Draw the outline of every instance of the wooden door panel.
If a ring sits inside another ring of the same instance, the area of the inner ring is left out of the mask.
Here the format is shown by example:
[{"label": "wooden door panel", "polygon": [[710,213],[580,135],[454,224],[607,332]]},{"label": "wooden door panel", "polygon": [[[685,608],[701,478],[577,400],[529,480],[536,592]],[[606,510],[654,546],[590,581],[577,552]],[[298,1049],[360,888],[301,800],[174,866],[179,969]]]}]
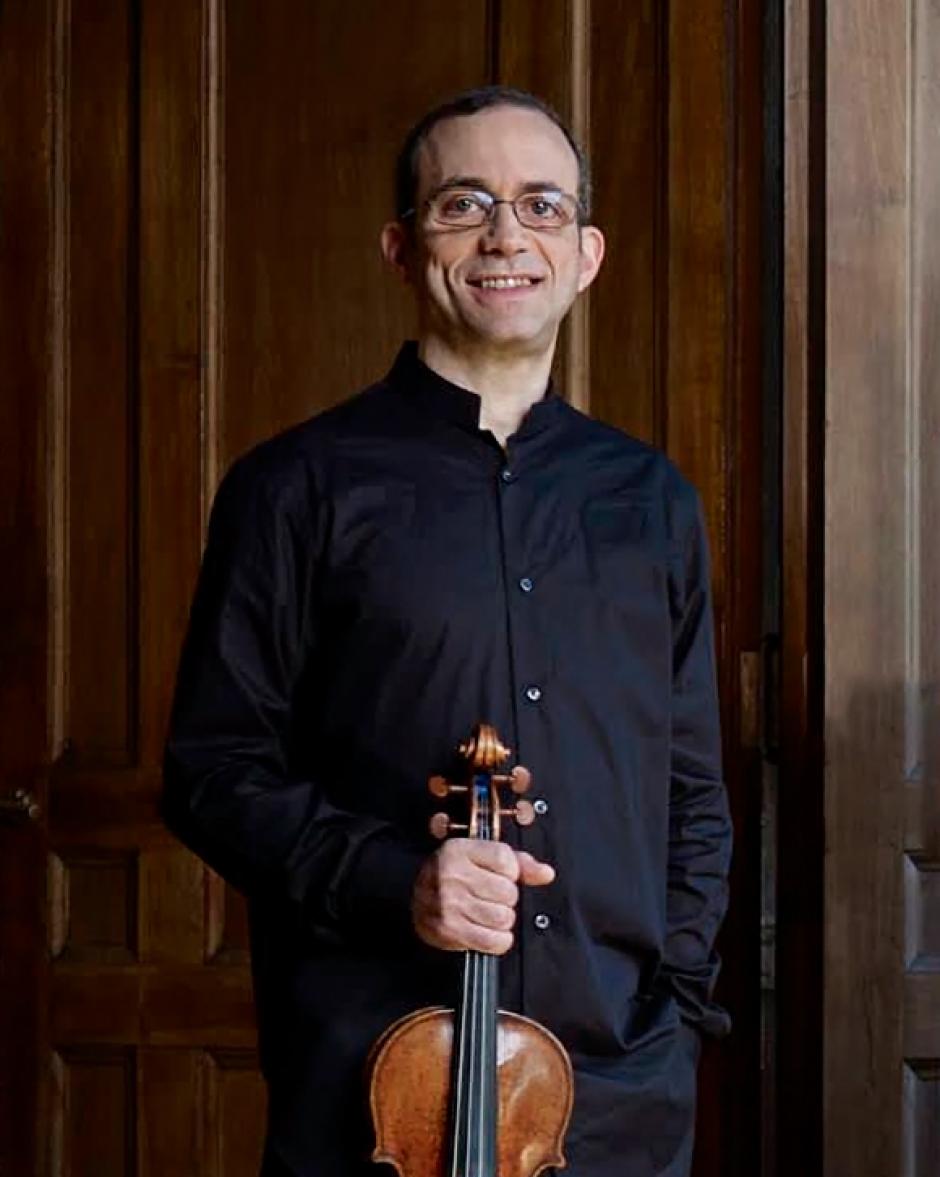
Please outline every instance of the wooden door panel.
[{"label": "wooden door panel", "polygon": [[442,6],[434,0],[417,0],[404,12],[379,0],[350,4],[343,0],[312,4],[238,6],[226,26],[224,210],[224,389],[219,405],[220,461],[224,466],[254,443],[373,382],[390,366],[400,340],[414,333],[409,295],[380,263],[378,230],[393,214],[393,165],[398,144],[417,116],[447,93],[481,82],[489,73],[490,32],[486,2]]},{"label": "wooden door panel", "polygon": [[52,1056],[50,1157],[52,1171],[71,1177],[99,1174],[103,1177],[123,1177],[134,1170],[136,1113],[134,1052],[126,1047],[101,1045],[78,1047],[54,1052]]},{"label": "wooden door panel", "polygon": [[134,735],[133,666],[135,636],[134,553],[133,399],[128,386],[136,360],[133,344],[136,322],[133,271],[135,121],[134,98],[137,61],[132,52],[130,9],[101,0],[79,0],[72,6],[68,44],[63,48],[62,83],[68,87],[67,122],[62,131],[68,184],[63,265],[67,310],[62,323],[67,361],[67,459],[63,466],[67,499],[63,561],[67,577],[66,666],[67,739],[73,760],[100,765],[131,765]]},{"label": "wooden door panel", "polygon": [[[826,352],[810,356],[825,380],[825,470],[819,475],[825,514],[824,668],[826,891],[821,993],[825,1018],[823,1171],[870,1177],[927,1177],[940,1171],[940,819],[940,555],[937,544],[940,494],[940,384],[937,379],[940,331],[940,173],[937,132],[940,122],[940,11],[934,0],[899,7],[885,0],[870,4],[846,0],[830,9],[825,28],[825,122],[817,105],[809,106],[810,132],[825,159],[825,200],[810,206],[809,232],[824,233],[826,300],[813,308],[806,339]],[[811,79],[822,68],[821,57],[807,59]],[[801,23],[809,16],[802,4],[793,6]]]},{"label": "wooden door panel", "polygon": [[[21,701],[9,711],[26,722],[23,764],[49,792],[46,902],[50,968],[48,1012],[34,1018],[49,1048],[43,1160],[50,1177],[198,1172],[223,1177],[257,1172],[265,1099],[257,1069],[244,903],[167,834],[159,818],[160,760],[174,677],[212,493],[226,464],[256,441],[338,400],[383,373],[413,322],[406,294],[378,261],[377,230],[391,212],[393,155],[405,130],[432,102],[466,85],[495,80],[536,88],[554,102],[594,151],[600,220],[612,246],[606,272],[566,334],[558,368],[575,403],[668,449],[701,486],[713,534],[732,801],[745,839],[751,836],[742,801],[750,779],[736,736],[737,659],[750,634],[754,597],[731,586],[748,533],[730,486],[735,455],[754,443],[753,418],[742,411],[746,388],[736,299],[753,276],[731,264],[747,226],[730,214],[739,152],[729,65],[740,50],[737,6],[706,0],[685,20],[668,4],[553,0],[536,8],[519,0],[442,7],[432,0],[247,4],[158,0],[56,0],[34,56],[50,63],[48,140],[51,330],[47,401],[20,396],[48,453],[46,473],[30,485],[39,539],[24,516],[19,532],[42,568],[48,555],[50,601],[17,606],[32,637],[28,668],[51,719],[37,725]],[[737,1132],[702,1134],[700,1173],[753,1173]],[[758,930],[740,925],[726,949],[726,996],[739,1000]],[[726,1054],[728,1075],[752,1074],[756,1027],[740,1002],[737,1053]],[[718,1072],[711,1069],[701,1104],[710,1123],[718,1120]]]},{"label": "wooden door panel", "polygon": [[[608,258],[590,294],[591,412],[641,438],[664,446],[665,342],[669,324],[664,316],[668,252],[662,248],[667,217],[666,161],[668,157],[668,75],[665,50],[668,27],[667,7],[652,0],[618,0],[610,6],[609,23],[597,22],[592,29],[590,86],[591,146],[595,183],[596,216],[607,238]],[[611,25],[623,30],[617,38],[610,37]]]}]

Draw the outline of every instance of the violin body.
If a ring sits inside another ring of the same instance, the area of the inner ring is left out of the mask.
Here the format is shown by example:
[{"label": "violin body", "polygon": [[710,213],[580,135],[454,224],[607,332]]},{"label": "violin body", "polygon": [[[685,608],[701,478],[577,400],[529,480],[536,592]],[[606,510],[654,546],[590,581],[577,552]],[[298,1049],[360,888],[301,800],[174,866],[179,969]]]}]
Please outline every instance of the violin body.
[{"label": "violin body", "polygon": [[[375,1044],[370,1058],[372,1115],[377,1137],[372,1161],[390,1163],[402,1177],[444,1177],[448,1163],[448,1129],[451,1094],[454,1015],[450,1009],[430,1007],[396,1021]],[[570,1059],[561,1043],[541,1025],[521,1015],[500,1010],[497,1020],[497,1102],[498,1110],[497,1169],[490,1177],[535,1177],[548,1167],[562,1168],[565,1163],[562,1146],[572,1106],[572,1079]]]},{"label": "violin body", "polygon": [[[458,1010],[430,1007],[396,1021],[374,1044],[368,1063],[371,1112],[377,1141],[371,1160],[392,1165],[401,1177],[535,1177],[549,1167],[566,1167],[562,1147],[573,1103],[572,1067],[563,1045],[544,1027],[527,1017],[497,1009],[498,957],[470,950],[464,952],[464,969]],[[432,796],[444,801],[456,796],[470,804],[466,822],[456,822],[445,812],[436,813],[430,820],[430,831],[442,839],[455,830],[481,840],[499,840],[503,817],[528,826],[535,818],[533,806],[523,799],[504,809],[498,789],[506,785],[516,796],[528,790],[532,774],[518,764],[509,773],[498,771],[511,755],[491,726],[480,724],[459,751],[466,764],[457,782],[438,776],[427,782]]]}]

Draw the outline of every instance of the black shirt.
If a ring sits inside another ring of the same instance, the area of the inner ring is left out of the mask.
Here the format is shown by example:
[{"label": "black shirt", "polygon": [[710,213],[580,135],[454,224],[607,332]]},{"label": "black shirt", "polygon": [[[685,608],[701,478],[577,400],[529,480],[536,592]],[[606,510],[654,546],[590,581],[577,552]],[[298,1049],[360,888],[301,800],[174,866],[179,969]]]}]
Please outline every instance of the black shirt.
[{"label": "black shirt", "polygon": [[270,1086],[270,1146],[302,1175],[350,1174],[369,1147],[361,1077],[368,1047],[391,1020],[424,1004],[453,1003],[460,956],[422,946],[410,926],[409,901],[417,870],[430,851],[428,776],[445,768],[476,722],[490,722],[533,774],[539,820],[508,838],[557,867],[553,885],[521,891],[514,949],[501,962],[501,1004],[545,1023],[570,1050],[576,1074],[575,1106],[567,1147],[571,1177],[621,1177],[662,1171],[689,1125],[694,1096],[694,1034],[679,1024],[720,1034],[728,1019],[709,999],[717,967],[712,943],[725,909],[730,828],[721,773],[706,539],[697,494],[661,453],[574,410],[549,388],[503,449],[479,425],[479,398],[423,366],[413,345],[406,345],[385,381],[260,446],[232,466],[217,495],[180,672],[166,759],[165,813],[181,837],[249,898],[262,1065]]}]

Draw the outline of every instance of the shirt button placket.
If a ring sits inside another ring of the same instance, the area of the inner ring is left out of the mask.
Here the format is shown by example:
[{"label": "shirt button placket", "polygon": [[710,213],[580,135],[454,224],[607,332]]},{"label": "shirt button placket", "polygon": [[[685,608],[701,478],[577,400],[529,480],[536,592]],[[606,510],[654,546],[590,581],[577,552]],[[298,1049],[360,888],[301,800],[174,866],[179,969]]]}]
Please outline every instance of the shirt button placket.
[{"label": "shirt button placket", "polygon": [[[536,580],[527,571],[525,562],[520,568],[516,562],[528,559],[525,542],[525,496],[520,497],[517,471],[508,463],[499,471],[498,478],[505,582],[508,594],[506,601],[508,630],[513,668],[518,676],[511,686],[521,700],[522,707],[518,710],[516,740],[522,759],[526,756],[526,748],[539,745],[537,709],[545,705],[545,690],[543,682],[538,681],[543,669],[539,657],[539,645],[534,639],[536,617],[532,613]],[[519,944],[523,957],[527,956],[525,928],[529,929],[528,938],[542,938],[552,926],[552,916],[544,910],[528,907],[540,897],[526,895],[523,888],[519,912]],[[552,854],[544,834],[537,827],[529,837],[535,840],[530,844],[537,855],[551,860]],[[536,958],[528,969],[522,965],[522,978],[525,991],[537,983],[538,964]],[[540,796],[533,807],[541,818],[548,812],[548,803]],[[521,1009],[527,1005],[527,993],[520,992]]]}]

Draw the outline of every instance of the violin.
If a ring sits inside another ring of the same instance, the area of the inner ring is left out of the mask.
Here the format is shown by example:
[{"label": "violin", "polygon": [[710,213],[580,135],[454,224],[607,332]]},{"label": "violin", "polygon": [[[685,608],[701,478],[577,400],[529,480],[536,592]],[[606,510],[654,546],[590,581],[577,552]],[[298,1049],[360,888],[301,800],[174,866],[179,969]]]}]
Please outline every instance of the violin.
[{"label": "violin", "polygon": [[[391,1164],[401,1177],[534,1177],[548,1167],[563,1168],[566,1163],[562,1150],[573,1101],[572,1067],[566,1050],[553,1034],[531,1018],[497,1009],[498,959],[494,955],[468,950],[464,955],[459,1011],[438,1007],[424,1008],[393,1023],[374,1044],[368,1063],[371,1112],[377,1140],[371,1160]],[[437,798],[461,797],[470,803],[467,821],[455,822],[446,812],[435,813],[429,822],[432,833],[440,839],[456,832],[472,838],[499,840],[502,820],[508,816],[524,827],[536,820],[532,804],[521,798],[510,808],[503,808],[499,790],[507,786],[518,796],[529,789],[532,774],[519,764],[509,772],[500,771],[512,755],[491,726],[480,724],[460,750],[462,770],[457,782],[438,775],[429,780],[429,791]]]}]

